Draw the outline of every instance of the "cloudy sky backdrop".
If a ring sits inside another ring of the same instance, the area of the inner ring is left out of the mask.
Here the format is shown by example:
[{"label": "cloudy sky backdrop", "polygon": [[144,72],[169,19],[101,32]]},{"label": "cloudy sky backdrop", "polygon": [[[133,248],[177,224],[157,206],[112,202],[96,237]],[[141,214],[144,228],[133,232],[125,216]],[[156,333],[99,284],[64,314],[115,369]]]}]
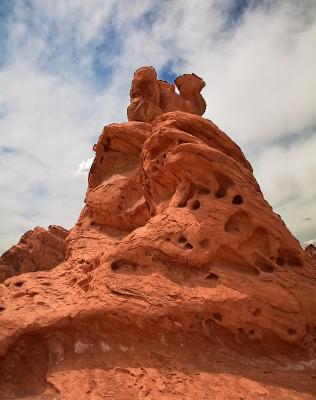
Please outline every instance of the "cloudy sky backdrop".
[{"label": "cloudy sky backdrop", "polygon": [[213,121],[240,145],[253,166],[256,177],[267,199],[283,218],[291,230],[302,242],[316,237],[316,2],[312,0],[174,0],[0,0],[0,253],[16,242],[25,231],[38,225],[60,224],[68,228],[73,225],[82,207],[87,183],[87,170],[93,156],[92,147],[106,123],[126,121],[130,82],[135,69],[144,65],[154,65],[161,79],[173,80],[178,74],[195,72],[208,83],[203,93],[208,105],[205,116]]}]

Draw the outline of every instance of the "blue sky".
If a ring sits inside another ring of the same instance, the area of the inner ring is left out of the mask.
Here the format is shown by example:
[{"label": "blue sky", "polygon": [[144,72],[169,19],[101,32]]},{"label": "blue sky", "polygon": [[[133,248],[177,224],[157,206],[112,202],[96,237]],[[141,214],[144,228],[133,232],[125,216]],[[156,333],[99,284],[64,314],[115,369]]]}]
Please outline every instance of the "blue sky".
[{"label": "blue sky", "polygon": [[144,0],[89,0],[0,0],[0,191],[0,250],[4,250],[17,241],[25,231],[38,225],[60,224],[70,228],[74,223],[83,205],[87,181],[87,170],[93,156],[92,148],[105,124],[125,121],[130,82],[135,69],[143,65],[154,65],[161,79],[172,81],[178,74],[196,72],[208,83],[203,92],[208,105],[205,117],[212,120],[240,145],[253,166],[255,174],[267,199],[283,218],[293,233],[302,241],[316,238],[316,83],[315,72],[316,5],[315,1],[215,0]]}]

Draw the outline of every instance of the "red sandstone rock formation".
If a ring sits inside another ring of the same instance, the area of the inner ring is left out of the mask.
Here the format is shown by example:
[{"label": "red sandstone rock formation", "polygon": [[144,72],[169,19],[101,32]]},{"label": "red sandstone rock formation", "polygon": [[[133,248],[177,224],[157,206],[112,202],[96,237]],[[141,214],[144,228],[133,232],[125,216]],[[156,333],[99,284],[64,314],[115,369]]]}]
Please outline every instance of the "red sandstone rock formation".
[{"label": "red sandstone rock formation", "polygon": [[13,246],[0,256],[0,282],[1,282],[10,277],[24,273],[51,269],[63,261],[64,261],[66,254],[66,244],[65,239],[68,234],[67,230],[59,226],[54,225],[50,225],[48,230],[38,227],[25,233],[21,238],[18,244]]},{"label": "red sandstone rock formation", "polygon": [[233,399],[314,399],[316,395],[316,294],[315,290],[316,270],[309,257],[266,201],[240,148],[212,122],[192,113],[179,111],[159,112],[152,106],[158,103],[157,81],[150,79],[154,72],[146,68],[149,78],[139,86],[132,84],[132,98],[140,99],[140,109],[135,114],[142,120],[106,126],[95,148],[96,156],[90,172],[86,203],[77,223],[68,236],[68,256],[65,262],[49,271],[28,273],[7,280],[0,287],[0,353],[2,357],[0,371],[0,393],[2,398],[63,399]]},{"label": "red sandstone rock formation", "polygon": [[[202,116],[206,108],[206,103],[200,92],[206,84],[201,78],[194,74],[185,74],[177,78],[173,84],[163,81],[157,79],[156,71],[151,67],[142,67],[135,72],[131,87],[130,95],[131,103],[128,108],[127,113],[129,121],[138,121],[150,123],[158,116],[164,113],[172,111],[182,111]],[[175,91],[175,86],[179,91],[179,95]]]},{"label": "red sandstone rock formation", "polygon": [[305,249],[306,252],[314,261],[316,264],[316,249],[315,245],[311,244],[309,244]]}]

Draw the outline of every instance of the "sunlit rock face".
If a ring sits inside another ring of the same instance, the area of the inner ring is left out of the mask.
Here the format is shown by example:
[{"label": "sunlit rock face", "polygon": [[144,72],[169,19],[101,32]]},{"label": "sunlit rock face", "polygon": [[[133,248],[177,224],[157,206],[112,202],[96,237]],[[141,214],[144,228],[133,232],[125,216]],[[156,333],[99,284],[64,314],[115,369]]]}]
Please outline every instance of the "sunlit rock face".
[{"label": "sunlit rock face", "polygon": [[[152,122],[154,118],[164,113],[174,111],[181,111],[198,115],[203,115],[207,104],[200,93],[206,83],[201,78],[194,74],[185,74],[178,77],[173,84],[157,79],[157,74],[153,67],[142,67],[135,72],[131,87],[130,94],[131,102],[127,110],[128,120],[133,121]],[[179,93],[176,93],[176,88],[178,89]]]},{"label": "sunlit rock face", "polygon": [[314,399],[316,368],[316,269],[311,256],[302,248],[264,198],[253,175],[251,166],[238,146],[212,122],[203,118],[205,103],[200,94],[205,82],[194,75],[183,75],[175,80],[179,95],[172,84],[159,81],[153,68],[144,67],[136,71],[132,84],[128,122],[106,126],[94,148],[96,154],[90,173],[84,207],[75,226],[67,235],[67,259],[51,270],[26,273],[6,280],[0,287],[0,353],[2,357],[0,371],[0,398],[65,399],[241,399]]},{"label": "sunlit rock face", "polygon": [[38,227],[25,233],[17,244],[13,246],[0,256],[0,282],[2,282],[6,279],[13,276],[28,272],[32,272],[42,270],[49,270],[65,260],[66,252],[66,243],[65,239],[68,235],[68,231],[60,226],[50,225],[48,230]]}]

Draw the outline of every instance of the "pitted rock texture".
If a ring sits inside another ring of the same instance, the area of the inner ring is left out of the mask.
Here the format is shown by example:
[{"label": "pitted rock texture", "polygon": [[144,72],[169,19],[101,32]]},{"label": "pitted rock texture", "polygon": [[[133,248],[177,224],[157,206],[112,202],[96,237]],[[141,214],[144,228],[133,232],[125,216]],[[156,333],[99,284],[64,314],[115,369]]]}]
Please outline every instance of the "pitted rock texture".
[{"label": "pitted rock texture", "polygon": [[[157,79],[157,74],[153,67],[142,67],[135,72],[131,87],[130,96],[131,103],[128,108],[127,113],[129,121],[140,121],[150,123],[158,116],[164,113],[172,111],[182,111],[194,114],[201,115],[205,112],[206,107],[206,103],[200,92],[206,84],[201,78],[194,74],[185,74],[176,78],[173,84]],[[180,92],[176,94],[175,88]]]},{"label": "pitted rock texture", "polygon": [[52,268],[64,261],[66,254],[66,243],[65,239],[68,234],[67,230],[59,226],[54,225],[50,225],[48,230],[38,227],[25,233],[21,238],[17,245],[13,246],[0,256],[0,282],[1,282],[10,277],[27,272],[32,272],[40,270],[47,270]]},{"label": "pitted rock texture", "polygon": [[66,260],[52,270],[28,273],[7,280],[0,287],[0,398],[59,399],[230,399],[314,399],[316,395],[316,269],[311,259],[265,200],[253,175],[251,167],[239,147],[212,122],[190,112],[173,111],[156,114],[152,122],[136,121],[106,126],[95,146],[96,156],[90,172],[85,206],[76,225],[67,236],[68,250]]}]

